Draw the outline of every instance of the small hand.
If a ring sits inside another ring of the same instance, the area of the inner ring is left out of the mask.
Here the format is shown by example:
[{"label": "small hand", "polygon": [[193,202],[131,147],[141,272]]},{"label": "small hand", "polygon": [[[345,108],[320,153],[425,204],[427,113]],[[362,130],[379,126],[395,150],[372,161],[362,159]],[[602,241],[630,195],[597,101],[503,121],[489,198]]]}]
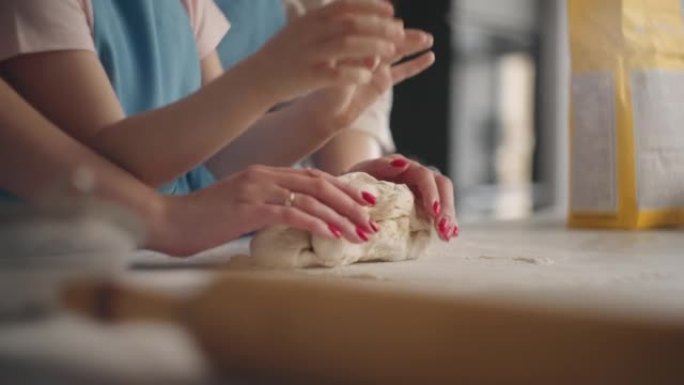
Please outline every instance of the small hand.
[{"label": "small hand", "polygon": [[[420,30],[410,29],[405,31],[405,37],[396,44],[397,52],[395,56],[384,62],[378,62],[374,57],[365,59],[364,65],[369,68],[374,68],[371,80],[365,84],[333,87],[320,90],[309,95],[297,102],[308,111],[308,115],[314,114],[324,126],[331,127],[335,130],[349,127],[365,111],[385,94],[395,85],[424,71],[434,63],[435,57],[433,52],[426,52],[415,58],[405,62],[400,62],[404,58],[429,49],[433,43],[433,39],[431,35]],[[356,61],[352,64],[358,64],[362,61]]]},{"label": "small hand", "polygon": [[408,185],[417,198],[417,204],[428,217],[433,219],[434,226],[443,241],[448,241],[459,235],[459,227],[456,219],[454,203],[454,189],[451,180],[438,172],[400,155],[392,155],[359,163],[348,171],[363,171],[379,179]]},{"label": "small hand", "polygon": [[396,51],[395,42],[404,38],[403,24],[393,18],[394,10],[392,6],[383,0],[340,0],[315,10],[290,23],[251,58],[250,66],[260,71],[261,78],[267,79],[270,87],[283,101],[324,87],[367,83],[372,77],[372,70],[363,65],[339,65],[339,63],[351,63],[366,57],[379,57],[387,60],[395,56]]}]

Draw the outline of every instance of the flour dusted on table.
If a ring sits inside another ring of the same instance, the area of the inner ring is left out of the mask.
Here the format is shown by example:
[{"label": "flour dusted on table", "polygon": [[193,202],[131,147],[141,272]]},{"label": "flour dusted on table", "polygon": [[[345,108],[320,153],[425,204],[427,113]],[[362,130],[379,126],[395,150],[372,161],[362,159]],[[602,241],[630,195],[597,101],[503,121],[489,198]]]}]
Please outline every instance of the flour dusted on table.
[{"label": "flour dusted on table", "polygon": [[275,226],[260,231],[253,239],[250,245],[252,263],[258,266],[277,268],[321,267],[335,267],[365,261],[399,261],[418,258],[425,250],[430,243],[432,228],[430,221],[419,214],[416,210],[414,196],[407,186],[384,181],[379,181],[365,173],[349,173],[339,178],[360,190],[369,192],[378,198],[376,206],[366,207],[372,219],[378,223],[380,231],[372,236],[370,241],[360,244],[353,244],[343,239],[332,239],[316,236],[304,231],[284,226]]}]

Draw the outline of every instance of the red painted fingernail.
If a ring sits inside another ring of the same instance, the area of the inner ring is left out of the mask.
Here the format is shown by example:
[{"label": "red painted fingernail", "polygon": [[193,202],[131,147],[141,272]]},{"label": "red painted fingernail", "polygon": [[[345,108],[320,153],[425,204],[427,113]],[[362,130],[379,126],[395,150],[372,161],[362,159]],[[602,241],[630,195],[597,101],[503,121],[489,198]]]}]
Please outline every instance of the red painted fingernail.
[{"label": "red painted fingernail", "polygon": [[379,228],[376,222],[372,220],[369,223],[371,228],[375,234],[376,233],[379,232]]},{"label": "red painted fingernail", "polygon": [[443,230],[442,231],[442,235],[444,240],[447,241],[449,240],[451,236],[452,230],[451,226],[445,226]]},{"label": "red painted fingernail", "polygon": [[439,221],[438,226],[439,230],[443,233],[445,233],[446,227],[447,229],[448,219],[445,217],[444,217]]},{"label": "red painted fingernail", "polygon": [[452,233],[452,237],[458,237],[460,232],[460,231],[458,226],[454,226]]},{"label": "red painted fingernail", "polygon": [[365,230],[359,227],[357,227],[356,231],[357,235],[363,240],[368,242],[369,238]]},{"label": "red painted fingernail", "polygon": [[439,201],[435,201],[432,207],[434,215],[437,216],[441,213],[441,204]]},{"label": "red painted fingernail", "polygon": [[367,202],[372,205],[375,205],[377,200],[375,196],[369,193],[364,191],[361,195],[363,199]]},{"label": "red painted fingernail", "polygon": [[402,159],[396,159],[392,161],[391,160],[390,165],[393,167],[398,168],[402,168],[406,167],[408,163],[406,160]]},{"label": "red painted fingernail", "polygon": [[334,224],[330,224],[328,227],[332,234],[338,239],[342,237],[342,233],[340,229],[335,225]]}]

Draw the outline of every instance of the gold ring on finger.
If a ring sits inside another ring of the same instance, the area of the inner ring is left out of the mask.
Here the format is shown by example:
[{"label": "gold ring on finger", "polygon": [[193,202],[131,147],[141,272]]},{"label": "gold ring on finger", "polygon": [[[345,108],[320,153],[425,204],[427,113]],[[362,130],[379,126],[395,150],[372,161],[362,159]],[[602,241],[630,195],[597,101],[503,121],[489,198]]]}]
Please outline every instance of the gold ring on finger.
[{"label": "gold ring on finger", "polygon": [[288,196],[287,197],[284,202],[284,206],[289,207],[293,206],[296,196],[297,195],[293,192],[289,192]]}]

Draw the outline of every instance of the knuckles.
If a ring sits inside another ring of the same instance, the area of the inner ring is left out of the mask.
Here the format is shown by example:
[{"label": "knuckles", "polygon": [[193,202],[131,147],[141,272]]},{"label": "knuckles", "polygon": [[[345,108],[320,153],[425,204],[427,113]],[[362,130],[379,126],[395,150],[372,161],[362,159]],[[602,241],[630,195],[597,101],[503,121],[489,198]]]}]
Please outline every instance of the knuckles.
[{"label": "knuckles", "polygon": [[312,186],[315,191],[322,194],[330,191],[330,183],[322,178],[318,177],[314,177],[311,181]]},{"label": "knuckles", "polygon": [[337,0],[335,3],[330,6],[330,12],[336,14],[349,13],[353,11],[354,9],[354,1],[352,0]]},{"label": "knuckles", "polygon": [[318,193],[324,193],[329,192],[332,185],[328,180],[325,173],[319,170],[313,169],[307,169],[302,172],[308,177],[308,183],[311,185],[312,189]]},{"label": "knuckles", "polygon": [[352,36],[344,36],[338,40],[338,47],[342,50],[346,50],[354,48],[354,47],[356,43],[356,38]]},{"label": "knuckles", "polygon": [[264,182],[267,181],[267,168],[260,166],[249,166],[237,176],[236,183],[235,194],[240,202],[253,202],[258,198],[259,194],[263,189]]},{"label": "knuckles", "polygon": [[245,183],[250,184],[256,184],[262,181],[266,173],[266,168],[262,166],[257,166],[253,165],[248,167],[242,172],[240,176]]},{"label": "knuckles", "polygon": [[438,184],[448,187],[453,188],[453,184],[450,178],[440,174],[441,175],[436,175],[435,179]]},{"label": "knuckles", "polygon": [[304,171],[307,176],[314,178],[327,179],[327,174],[320,170],[311,168],[309,168]]}]

